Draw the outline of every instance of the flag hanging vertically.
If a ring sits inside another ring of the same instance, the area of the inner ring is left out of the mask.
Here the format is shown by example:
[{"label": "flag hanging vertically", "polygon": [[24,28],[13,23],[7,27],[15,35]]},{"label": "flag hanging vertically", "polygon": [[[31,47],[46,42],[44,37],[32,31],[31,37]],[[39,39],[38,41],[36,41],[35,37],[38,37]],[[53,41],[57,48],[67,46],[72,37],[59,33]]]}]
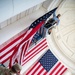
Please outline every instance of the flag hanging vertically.
[{"label": "flag hanging vertically", "polygon": [[38,61],[34,64],[26,74],[27,75],[63,75],[63,74],[67,69],[54,55],[49,49]]},{"label": "flag hanging vertically", "polygon": [[0,60],[1,63],[3,63],[9,60],[10,58],[10,66],[12,66],[15,62],[16,59],[18,63],[22,64],[23,61],[26,54],[27,54],[29,46],[30,46],[31,41],[33,37],[37,31],[44,23],[47,19],[48,18],[55,12],[57,8],[56,8],[52,10],[47,13],[35,21],[30,25],[29,30],[27,30],[25,34],[20,38],[18,40],[18,37],[16,41],[15,39],[12,43],[11,41],[10,44],[9,44],[0,50],[1,55]]}]

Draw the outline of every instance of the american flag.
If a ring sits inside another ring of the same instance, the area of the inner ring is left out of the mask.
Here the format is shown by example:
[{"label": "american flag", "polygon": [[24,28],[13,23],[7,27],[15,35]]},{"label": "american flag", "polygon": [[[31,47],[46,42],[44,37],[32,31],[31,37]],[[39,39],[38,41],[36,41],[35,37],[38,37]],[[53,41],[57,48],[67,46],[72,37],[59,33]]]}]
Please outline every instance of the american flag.
[{"label": "american flag", "polygon": [[44,24],[47,19],[48,18],[55,12],[57,8],[56,8],[52,10],[47,13],[32,23],[29,28],[23,35],[16,39],[10,42],[10,43],[0,50],[0,63],[4,63],[9,60],[10,60],[9,63],[10,61],[10,66],[11,66],[16,62],[14,61],[18,60],[16,61],[22,65],[25,58],[23,58],[27,55],[25,54],[28,54],[28,49],[30,45],[31,41],[33,37],[40,27]]},{"label": "american flag", "polygon": [[63,74],[67,69],[55,56],[49,49],[38,61],[34,64],[26,74],[27,75],[63,75]]},{"label": "american flag", "polygon": [[45,22],[41,21],[35,28],[32,28],[28,30],[27,31],[26,35],[22,38],[21,42],[17,45],[17,49],[16,47],[11,57],[10,62],[10,68],[16,61],[16,59],[18,63],[22,65],[24,57],[24,55],[25,57],[28,51],[28,49],[30,45],[31,41],[33,37],[37,31],[43,24]]}]

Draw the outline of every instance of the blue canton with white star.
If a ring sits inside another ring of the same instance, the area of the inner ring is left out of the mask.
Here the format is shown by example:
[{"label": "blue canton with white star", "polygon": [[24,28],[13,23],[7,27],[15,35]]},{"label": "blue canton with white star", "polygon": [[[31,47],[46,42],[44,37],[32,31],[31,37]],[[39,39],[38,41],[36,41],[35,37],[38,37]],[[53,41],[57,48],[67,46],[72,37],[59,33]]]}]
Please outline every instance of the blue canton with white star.
[{"label": "blue canton with white star", "polygon": [[42,57],[39,61],[44,68],[47,72],[56,64],[58,60],[49,49]]}]

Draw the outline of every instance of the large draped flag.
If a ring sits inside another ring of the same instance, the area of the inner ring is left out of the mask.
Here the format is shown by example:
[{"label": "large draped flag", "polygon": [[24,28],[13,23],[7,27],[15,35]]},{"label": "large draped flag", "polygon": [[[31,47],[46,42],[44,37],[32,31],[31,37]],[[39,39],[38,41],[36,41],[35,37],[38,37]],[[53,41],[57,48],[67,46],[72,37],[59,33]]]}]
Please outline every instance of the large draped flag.
[{"label": "large draped flag", "polygon": [[[28,55],[28,49],[30,45],[31,41],[33,37],[41,26],[44,24],[47,19],[48,18],[55,12],[57,8],[54,8],[54,9],[50,11],[36,20],[31,24],[29,28],[18,42],[18,38],[16,42],[14,39],[14,42],[9,44],[9,45],[0,50],[1,55],[0,60],[1,63],[3,63],[9,59],[10,59],[10,65],[9,63],[10,67],[15,63],[15,61],[22,65],[23,61],[25,56]],[[17,44],[16,45],[16,43],[17,43]],[[9,54],[9,52],[10,52],[10,53]],[[8,56],[7,57],[7,55],[8,55]]]},{"label": "large draped flag", "polygon": [[67,69],[55,56],[50,50],[48,50],[35,64],[29,69],[25,75],[63,75],[63,74]]},{"label": "large draped flag", "polygon": [[25,57],[26,57],[27,52],[28,54],[28,49],[30,45],[31,41],[33,37],[40,27],[44,24],[48,17],[49,18],[52,14],[53,13],[55,12],[57,8],[56,8],[52,10],[41,17],[39,18],[30,25],[29,30],[28,29],[25,35],[22,39],[22,40],[17,46],[16,51],[15,49],[12,55],[10,61],[10,65],[11,67],[14,63],[17,58],[17,62],[22,65],[24,58]]}]

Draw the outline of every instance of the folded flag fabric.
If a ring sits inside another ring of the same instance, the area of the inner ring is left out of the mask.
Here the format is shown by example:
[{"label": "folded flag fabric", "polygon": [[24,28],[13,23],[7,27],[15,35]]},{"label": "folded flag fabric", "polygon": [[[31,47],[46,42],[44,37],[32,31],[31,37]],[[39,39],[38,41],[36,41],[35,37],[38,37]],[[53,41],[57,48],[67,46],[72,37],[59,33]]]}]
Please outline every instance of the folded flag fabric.
[{"label": "folded flag fabric", "polygon": [[31,69],[27,71],[26,75],[63,75],[63,74],[67,69],[68,68],[64,66],[54,55],[50,50],[48,50],[35,64],[30,68]]}]

